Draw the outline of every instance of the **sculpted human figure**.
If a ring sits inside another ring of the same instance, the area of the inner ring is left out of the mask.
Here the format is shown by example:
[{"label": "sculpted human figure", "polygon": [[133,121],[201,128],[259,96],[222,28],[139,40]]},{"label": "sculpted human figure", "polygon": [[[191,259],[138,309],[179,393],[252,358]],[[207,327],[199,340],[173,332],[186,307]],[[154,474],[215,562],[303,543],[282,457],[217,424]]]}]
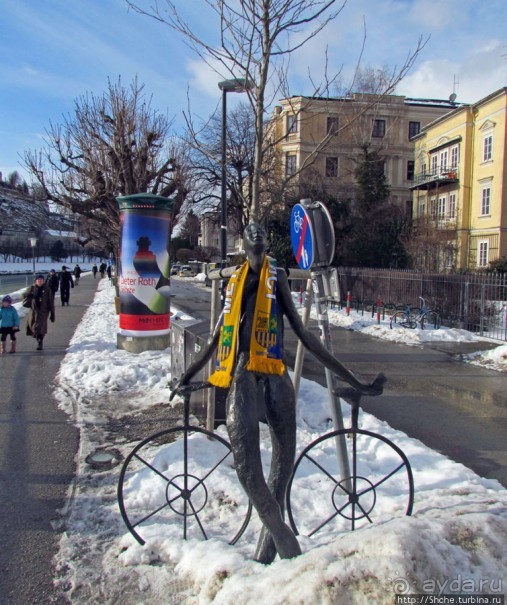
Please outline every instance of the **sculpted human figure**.
[{"label": "sculpted human figure", "polygon": [[[218,347],[216,370],[208,380],[215,386],[230,387],[226,407],[226,423],[238,477],[263,523],[254,559],[263,563],[272,563],[277,553],[282,558],[293,558],[302,552],[292,529],[284,522],[285,494],[294,463],[296,446],[296,410],[294,389],[282,359],[283,339],[283,316],[287,318],[291,327],[303,344],[323,365],[363,394],[377,395],[381,393],[385,378],[381,374],[370,384],[364,384],[331,355],[317,337],[305,329],[294,305],[285,271],[276,267],[276,262],[266,256],[267,237],[263,228],[254,222],[245,228],[243,239],[247,260],[232,276],[227,288],[220,330],[216,331],[209,343],[182,376],[173,390],[173,394],[203,368]],[[263,475],[259,439],[259,401],[265,402],[265,415],[272,441],[272,456],[270,474],[267,483]]]}]

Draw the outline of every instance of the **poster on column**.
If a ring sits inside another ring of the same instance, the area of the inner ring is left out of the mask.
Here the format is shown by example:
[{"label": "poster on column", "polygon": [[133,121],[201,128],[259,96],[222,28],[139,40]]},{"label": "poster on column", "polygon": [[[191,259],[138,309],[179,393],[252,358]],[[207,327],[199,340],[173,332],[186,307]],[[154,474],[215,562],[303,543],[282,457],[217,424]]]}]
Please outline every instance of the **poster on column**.
[{"label": "poster on column", "polygon": [[137,196],[127,196],[119,199],[120,206],[121,234],[120,272],[119,281],[120,305],[119,330],[120,334],[134,336],[162,335],[169,333],[170,325],[170,282],[169,278],[170,264],[169,258],[170,216],[168,212],[157,208],[155,203],[143,203],[139,200],[130,204],[128,199]]}]

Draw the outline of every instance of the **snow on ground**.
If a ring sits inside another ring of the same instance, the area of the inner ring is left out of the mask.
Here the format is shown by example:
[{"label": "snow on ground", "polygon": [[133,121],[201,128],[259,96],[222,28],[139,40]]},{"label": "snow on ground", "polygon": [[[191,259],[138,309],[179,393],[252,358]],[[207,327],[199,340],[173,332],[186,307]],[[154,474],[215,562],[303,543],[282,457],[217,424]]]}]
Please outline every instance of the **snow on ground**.
[{"label": "snow on ground", "polygon": [[[36,273],[40,272],[45,273],[53,269],[58,272],[64,264],[72,269],[77,263],[83,270],[91,270],[94,263],[98,265],[104,260],[99,258],[88,260],[83,260],[75,257],[71,260],[64,259],[56,262],[48,257],[35,258]],[[16,261],[0,261],[0,274],[5,273],[22,273],[26,272],[31,273],[33,268],[33,263],[32,259],[25,259],[17,258]]]},{"label": "snow on ground", "polygon": [[[419,346],[429,342],[441,342],[445,343],[458,342],[493,342],[499,345],[494,349],[461,356],[461,360],[502,372],[507,371],[507,345],[491,339],[480,337],[462,329],[442,327],[434,330],[431,326],[422,330],[419,326],[414,329],[405,328],[395,324],[391,325],[390,318],[387,314],[378,321],[376,313],[372,318],[371,312],[359,312],[351,309],[349,316],[344,309],[328,309],[328,319],[331,324],[366,334],[378,338],[401,344],[413,346]],[[301,309],[305,300],[300,301],[299,294],[293,294],[295,304]],[[310,315],[314,319],[318,319],[314,304]]]},{"label": "snow on ground", "polygon": [[[61,406],[74,416],[82,432],[76,479],[57,558],[58,582],[74,603],[120,603],[127,605],[210,604],[239,605],[393,603],[395,594],[420,593],[506,594],[507,493],[498,482],[480,478],[467,468],[431,450],[369,414],[361,414],[360,426],[390,439],[405,452],[413,468],[415,490],[413,516],[404,516],[408,500],[407,473],[403,470],[377,486],[377,503],[371,514],[376,522],[353,531],[342,517],[312,537],[299,536],[303,554],[294,560],[278,560],[266,567],[252,561],[259,524],[256,514],[235,546],[226,543],[237,531],[243,497],[229,459],[217,467],[208,486],[210,501],[218,505],[201,515],[211,535],[222,535],[203,542],[196,535],[196,524],[189,523],[188,540],[182,540],[182,518],[166,507],[136,529],[147,542],[143,547],[130,535],[120,516],[116,491],[121,467],[98,471],[89,467],[84,458],[98,446],[115,447],[126,457],[137,442],[128,442],[128,419],[140,412],[147,413],[161,403],[169,410],[170,350],[133,355],[116,349],[117,318],[114,313],[113,290],[104,279],[75,334],[60,369],[57,396]],[[134,458],[123,482],[125,507],[134,520],[145,504],[151,512],[159,508],[174,486],[161,478],[181,474],[181,440],[150,442],[139,453],[149,466]],[[305,534],[326,516],[334,486],[319,468],[333,469],[337,462],[333,439],[312,452],[320,467],[305,462],[291,490],[291,505],[297,524]],[[298,406],[298,451],[330,429],[326,389],[303,378]],[[376,482],[400,463],[396,453],[377,439],[361,443],[361,475]],[[212,465],[220,445],[197,433],[189,441],[191,474],[202,478]],[[269,466],[269,433],[261,427],[262,461]],[[120,430],[111,434],[111,421],[120,422]],[[348,405],[342,404],[346,426],[349,419]],[[218,435],[227,438],[223,427]]]}]

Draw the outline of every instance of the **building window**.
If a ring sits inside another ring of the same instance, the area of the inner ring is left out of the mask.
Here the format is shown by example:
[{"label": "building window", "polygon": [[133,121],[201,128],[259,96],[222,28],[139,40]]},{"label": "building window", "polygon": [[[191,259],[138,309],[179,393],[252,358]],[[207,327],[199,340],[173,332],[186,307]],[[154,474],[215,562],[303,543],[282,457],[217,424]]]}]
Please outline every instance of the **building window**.
[{"label": "building window", "polygon": [[326,161],[325,172],[326,177],[338,177],[338,157],[326,157]]},{"label": "building window", "polygon": [[406,179],[410,181],[414,181],[415,162],[411,160],[407,161],[407,166]]},{"label": "building window", "polygon": [[294,175],[296,172],[296,154],[294,153],[287,153],[285,154],[286,164],[286,176]]},{"label": "building window", "polygon": [[436,155],[432,155],[430,160],[431,170],[431,174],[432,176],[436,176],[437,175],[438,159]]},{"label": "building window", "polygon": [[385,137],[385,132],[386,124],[385,120],[381,119],[377,119],[373,121],[372,137],[378,138],[382,138]]},{"label": "building window", "polygon": [[486,240],[479,242],[478,267],[485,267],[488,265],[489,249],[489,242]]},{"label": "building window", "polygon": [[424,217],[426,210],[426,198],[423,197],[418,200],[418,204],[417,213],[418,217]]},{"label": "building window", "polygon": [[458,167],[459,157],[459,146],[455,146],[451,148],[451,168],[455,169]]},{"label": "building window", "polygon": [[409,124],[409,139],[410,139],[420,133],[420,122],[410,121]]},{"label": "building window", "polygon": [[433,218],[435,218],[437,213],[437,201],[436,197],[431,197],[429,202],[430,216]]},{"label": "building window", "polygon": [[490,215],[490,210],[491,190],[488,186],[482,190],[481,195],[481,216],[486,216]]},{"label": "building window", "polygon": [[339,128],[339,118],[337,117],[327,117],[327,121],[326,130],[327,134],[335,134],[338,132]]},{"label": "building window", "polygon": [[445,195],[443,196],[439,196],[438,199],[438,206],[437,211],[438,219],[440,220],[444,220],[446,216],[446,197]]},{"label": "building window", "polygon": [[450,219],[455,219],[456,217],[456,195],[455,193],[451,193],[450,195],[449,193],[449,200],[448,215]]},{"label": "building window", "polygon": [[492,159],[492,145],[493,139],[492,135],[491,135],[484,137],[483,154],[483,160],[484,162],[493,160]]},{"label": "building window", "polygon": [[448,169],[448,150],[445,150],[440,153],[440,166],[441,174],[443,174],[447,173]]},{"label": "building window", "polygon": [[297,132],[297,116],[296,116],[292,114],[288,114],[286,117],[286,124],[287,134],[293,134]]}]

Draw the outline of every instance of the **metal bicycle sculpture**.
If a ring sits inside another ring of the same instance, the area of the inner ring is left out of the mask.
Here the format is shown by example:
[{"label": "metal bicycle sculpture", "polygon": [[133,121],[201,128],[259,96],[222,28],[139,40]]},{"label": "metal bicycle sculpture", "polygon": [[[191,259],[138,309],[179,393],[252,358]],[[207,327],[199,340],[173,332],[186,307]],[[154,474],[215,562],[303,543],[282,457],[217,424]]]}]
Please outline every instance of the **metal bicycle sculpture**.
[{"label": "metal bicycle sculpture", "polygon": [[[182,537],[219,538],[233,545],[239,540],[249,523],[252,507],[235,476],[229,442],[216,434],[189,423],[190,392],[209,387],[209,383],[193,383],[178,390],[184,399],[184,425],[161,431],[141,441],[126,458],[120,473],[118,488],[118,500],[122,517],[128,529],[141,545],[146,542],[139,532],[154,524],[178,524]],[[295,533],[311,536],[325,529],[354,530],[360,521],[371,523],[395,512],[411,515],[414,498],[414,483],[410,463],[400,448],[382,435],[358,428],[360,394],[350,387],[336,393],[351,404],[351,428],[332,431],[316,439],[303,450],[296,462],[287,492],[287,511],[289,522]],[[337,441],[346,438],[351,476],[341,477],[336,453]],[[223,470],[234,474],[233,481],[214,481]],[[313,510],[310,514],[305,504],[310,500]]]},{"label": "metal bicycle sculpture", "polygon": [[[383,513],[390,516],[394,510],[406,515],[411,515],[414,501],[414,482],[410,464],[406,456],[398,446],[382,435],[358,428],[359,407],[361,394],[349,387],[336,393],[351,404],[351,428],[332,431],[316,439],[303,450],[295,464],[293,474],[288,486],[287,497],[287,511],[290,524],[296,535],[303,534],[309,537],[324,529],[355,530],[359,522],[370,523],[381,518]],[[346,477],[341,476],[336,456],[330,455],[334,449],[340,449],[339,440],[345,437],[349,459],[350,475]],[[298,493],[303,495],[306,491],[306,497],[300,497],[301,502],[312,501],[313,516],[299,504]]]},{"label": "metal bicycle sculpture", "polygon": [[224,482],[214,481],[215,475],[222,472],[235,475],[230,444],[217,434],[190,424],[190,396],[193,391],[210,387],[210,383],[194,383],[178,389],[184,400],[184,424],[155,433],[140,442],[126,458],[120,473],[118,485],[118,499],[121,515],[129,531],[142,546],[146,542],[140,533],[142,526],[146,534],[150,525],[157,524],[160,531],[161,525],[177,523],[184,539],[191,536],[205,539],[216,538],[235,544],[246,529],[251,515],[251,504],[241,488],[237,480]]},{"label": "metal bicycle sculpture", "polygon": [[390,321],[390,327],[392,328],[394,324],[405,328],[416,329],[418,323],[423,330],[428,326],[432,326],[436,329],[439,329],[441,325],[441,319],[438,313],[428,308],[423,297],[419,297],[422,302],[422,307],[420,308],[408,306],[403,310],[399,310],[392,315]]}]

